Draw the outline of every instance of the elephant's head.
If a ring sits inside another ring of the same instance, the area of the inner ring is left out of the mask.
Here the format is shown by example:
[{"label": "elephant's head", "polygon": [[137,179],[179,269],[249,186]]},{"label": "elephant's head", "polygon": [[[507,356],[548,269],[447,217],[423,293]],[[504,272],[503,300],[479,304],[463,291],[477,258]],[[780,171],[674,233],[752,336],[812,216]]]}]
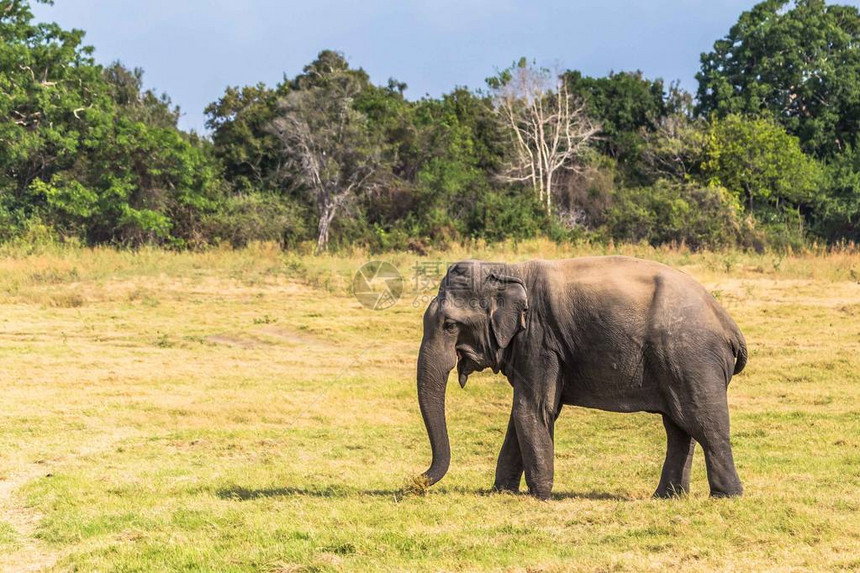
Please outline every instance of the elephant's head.
[{"label": "elephant's head", "polygon": [[509,347],[517,333],[526,328],[528,297],[523,280],[507,274],[506,265],[469,261],[452,265],[442,283],[438,294],[424,314],[424,333],[418,360],[417,378],[419,403],[432,448],[432,464],[424,474],[429,486],[438,481],[446,474],[450,461],[450,450],[445,417],[445,393],[449,372],[457,365],[460,386],[465,386],[468,376],[473,372],[490,367],[495,373],[500,369],[505,349]]}]

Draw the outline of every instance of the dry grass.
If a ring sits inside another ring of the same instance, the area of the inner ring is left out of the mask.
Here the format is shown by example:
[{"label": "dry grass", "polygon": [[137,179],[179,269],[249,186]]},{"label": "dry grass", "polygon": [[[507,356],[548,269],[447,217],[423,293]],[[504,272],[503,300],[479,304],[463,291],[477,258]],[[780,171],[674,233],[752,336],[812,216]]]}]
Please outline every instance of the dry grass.
[{"label": "dry grass", "polygon": [[[412,280],[398,306],[382,312],[365,311],[349,294],[350,280],[366,253],[317,258],[287,254],[262,244],[246,250],[198,253],[57,249],[26,253],[7,249],[0,267],[0,569],[268,571],[402,569],[578,570],[860,569],[860,254],[850,251],[775,256],[624,247],[601,250],[649,257],[680,267],[702,280],[738,320],[751,346],[750,364],[729,388],[736,455],[747,495],[741,500],[708,500],[701,451],[695,457],[692,495],[671,502],[650,500],[665,451],[659,418],[567,408],[558,425],[556,500],[545,504],[522,496],[487,494],[509,411],[510,388],[499,376],[475,375],[464,392],[452,383],[448,398],[453,457],[450,475],[427,491],[411,479],[429,463],[429,451],[414,393],[414,371],[422,308]],[[535,242],[431,254],[422,260],[406,252],[385,256],[408,276],[417,261],[483,258],[508,261],[592,254],[591,249]]]}]

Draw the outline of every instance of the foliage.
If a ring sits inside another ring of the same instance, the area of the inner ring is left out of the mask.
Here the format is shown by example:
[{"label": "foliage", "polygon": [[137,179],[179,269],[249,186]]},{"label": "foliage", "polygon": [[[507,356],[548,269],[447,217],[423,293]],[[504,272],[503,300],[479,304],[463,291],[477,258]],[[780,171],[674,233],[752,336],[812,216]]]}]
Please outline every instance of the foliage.
[{"label": "foliage", "polygon": [[[108,125],[106,111],[110,104],[100,77],[100,70],[92,64],[91,49],[80,47],[84,32],[77,30],[66,31],[54,24],[34,24],[28,3],[21,0],[3,0],[0,4],[0,90],[4,96],[0,100],[0,174],[0,190],[17,200],[23,199],[31,183],[39,176],[46,180],[73,162],[81,146],[86,144],[91,133],[95,135]],[[88,89],[91,85],[98,86],[98,90]]]},{"label": "foliage", "polygon": [[703,178],[702,167],[705,162],[710,136],[708,123],[703,120],[691,117],[684,113],[673,113],[662,118],[652,131],[642,130],[643,144],[641,152],[641,164],[640,169],[648,178],[655,179],[666,178],[680,183]]},{"label": "foliage", "polygon": [[212,243],[226,243],[234,247],[243,247],[257,241],[267,241],[279,243],[284,247],[294,247],[308,236],[308,223],[309,217],[304,206],[296,202],[286,201],[282,198],[270,193],[255,192],[227,197],[217,210],[207,213],[200,223],[203,235]]},{"label": "foliage", "polygon": [[206,109],[208,134],[203,137],[177,129],[178,111],[169,98],[144,87],[143,72],[120,64],[97,65],[81,31],[35,22],[27,0],[0,0],[0,241],[55,241],[136,246],[149,243],[187,249],[274,239],[288,249],[313,240],[319,249],[363,246],[373,250],[407,248],[418,252],[473,241],[521,240],[541,235],[557,241],[597,240],[683,242],[695,247],[799,247],[811,240],[860,241],[860,143],[860,19],[857,9],[816,0],[768,0],[747,11],[702,60],[697,101],[677,85],[635,71],[590,78],[575,70],[550,72],[525,59],[489,79],[488,93],[458,87],[443,95],[412,101],[403,96],[407,85],[392,78],[379,86],[338,52],[325,49],[299,73],[273,85],[230,86]]},{"label": "foliage", "polygon": [[330,52],[322,52],[293,83],[293,89],[278,102],[278,110],[270,126],[280,144],[278,149],[295,183],[309,190],[319,213],[317,253],[327,249],[331,223],[340,211],[350,207],[356,197],[375,184],[381,170],[382,156],[381,143],[370,128],[367,116],[354,107],[354,101],[367,83],[366,75],[361,71],[351,71],[343,58]]},{"label": "foliage", "polygon": [[698,112],[704,115],[765,114],[781,122],[791,134],[799,137],[804,149],[821,157],[831,156],[848,146],[855,146],[860,128],[860,13],[856,7],[827,3],[823,0],[766,0],[743,13],[726,37],[715,42],[713,51],[702,55],[702,67],[698,75]]},{"label": "foliage", "polygon": [[833,242],[840,239],[860,242],[860,148],[849,148],[836,156],[825,166],[825,192],[820,195],[812,216],[814,228],[823,236]]},{"label": "foliage", "polygon": [[820,172],[817,163],[803,153],[796,137],[787,134],[779,124],[770,119],[748,119],[734,114],[714,122],[707,145],[706,159],[703,165],[704,175],[714,183],[725,187],[746,204],[749,211],[754,212],[757,205],[778,208],[787,204],[795,206],[811,201],[820,181]]},{"label": "foliage", "polygon": [[531,194],[520,191],[510,191],[508,192],[492,192],[482,195],[469,219],[469,234],[474,237],[486,239],[490,241],[502,241],[508,238],[518,240],[532,238],[548,233],[549,225],[552,219],[546,214],[540,201]]},{"label": "foliage", "polygon": [[207,120],[206,125],[212,132],[215,154],[223,170],[223,175],[235,192],[240,193],[253,190],[274,191],[279,188],[277,178],[280,162],[277,152],[277,139],[269,128],[275,115],[277,100],[288,92],[288,87],[282,84],[271,90],[262,83],[254,86],[228,87],[220,99],[206,107]]},{"label": "foliage", "polygon": [[602,152],[618,160],[626,167],[635,167],[637,156],[643,145],[643,134],[654,130],[663,116],[667,115],[667,103],[664,97],[664,85],[662,79],[651,80],[644,77],[641,71],[613,73],[606,77],[587,77],[576,71],[569,71],[563,76],[571,92],[586,102],[588,113],[602,126],[597,143]]},{"label": "foliage", "polygon": [[62,236],[81,236],[92,242],[114,242],[130,244],[157,242],[179,243],[196,239],[197,214],[211,207],[218,191],[217,170],[204,142],[175,128],[178,111],[171,109],[169,99],[142,90],[142,71],[129,71],[117,63],[106,68],[96,65],[91,58],[92,49],[82,45],[83,31],[64,31],[54,24],[34,24],[26,2],[15,0],[0,2],[0,33],[5,41],[0,49],[0,83],[8,96],[0,99],[0,140],[5,142],[0,151],[0,188],[6,212],[21,225],[31,218],[47,223]]},{"label": "foliage", "polygon": [[608,213],[608,226],[613,239],[643,241],[653,245],[673,243],[686,245],[694,249],[709,247],[728,247],[744,243],[744,224],[741,213],[741,208],[730,192],[718,186],[683,185],[664,180],[660,180],[651,187],[618,189]]}]

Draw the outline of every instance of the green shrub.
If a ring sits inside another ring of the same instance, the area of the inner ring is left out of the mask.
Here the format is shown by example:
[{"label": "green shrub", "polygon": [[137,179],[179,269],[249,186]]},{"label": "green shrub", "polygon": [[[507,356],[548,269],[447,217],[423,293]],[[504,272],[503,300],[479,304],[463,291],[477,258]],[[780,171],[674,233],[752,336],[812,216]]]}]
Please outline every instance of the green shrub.
[{"label": "green shrub", "polygon": [[236,247],[244,246],[253,241],[277,241],[287,248],[310,237],[308,215],[297,205],[288,199],[265,193],[253,193],[226,198],[217,211],[203,217],[202,232],[213,243],[226,242]]},{"label": "green shrub", "polygon": [[18,220],[14,213],[0,202],[0,243],[11,240],[19,234],[20,230]]},{"label": "green shrub", "polygon": [[751,246],[760,252],[766,248],[780,252],[790,249],[797,250],[802,249],[806,243],[806,236],[805,221],[799,210],[777,209],[772,209],[756,214],[755,218],[748,217],[749,228],[746,234],[744,246]]},{"label": "green shrub", "polygon": [[737,201],[724,188],[713,186],[683,185],[661,180],[651,187],[621,188],[616,190],[613,203],[608,212],[606,228],[610,236],[615,240],[645,242],[655,245],[671,243],[683,243],[694,249],[724,247],[745,243],[744,226]]},{"label": "green shrub", "polygon": [[533,193],[517,189],[508,191],[490,191],[480,197],[468,221],[468,235],[473,238],[480,238],[490,241],[501,241],[507,239],[523,240],[547,233],[549,226],[549,220],[542,206]]},{"label": "green shrub", "polygon": [[819,195],[818,200],[811,217],[813,232],[829,241],[848,240],[860,243],[860,148],[849,148],[832,159],[825,169],[824,192]]}]

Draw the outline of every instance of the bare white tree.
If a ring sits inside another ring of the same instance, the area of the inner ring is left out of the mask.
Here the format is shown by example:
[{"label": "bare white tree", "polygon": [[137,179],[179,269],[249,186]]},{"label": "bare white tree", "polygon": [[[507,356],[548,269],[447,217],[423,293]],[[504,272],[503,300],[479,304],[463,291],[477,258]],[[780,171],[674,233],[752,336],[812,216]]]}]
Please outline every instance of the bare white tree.
[{"label": "bare white tree", "polygon": [[278,114],[271,124],[271,131],[281,140],[283,157],[290,173],[313,194],[319,212],[317,254],[327,249],[331,225],[336,216],[350,205],[360,193],[370,188],[377,173],[381,158],[381,149],[371,136],[365,116],[353,108],[353,100],[361,88],[353,74],[333,71],[319,85],[293,91],[281,100]]},{"label": "bare white tree", "polygon": [[552,199],[560,170],[581,171],[583,157],[592,139],[600,130],[600,126],[587,116],[584,103],[571,94],[564,79],[544,68],[536,68],[523,58],[517,64],[488,80],[496,113],[511,135],[512,154],[503,175],[506,181],[529,182],[548,212],[552,213]]}]

